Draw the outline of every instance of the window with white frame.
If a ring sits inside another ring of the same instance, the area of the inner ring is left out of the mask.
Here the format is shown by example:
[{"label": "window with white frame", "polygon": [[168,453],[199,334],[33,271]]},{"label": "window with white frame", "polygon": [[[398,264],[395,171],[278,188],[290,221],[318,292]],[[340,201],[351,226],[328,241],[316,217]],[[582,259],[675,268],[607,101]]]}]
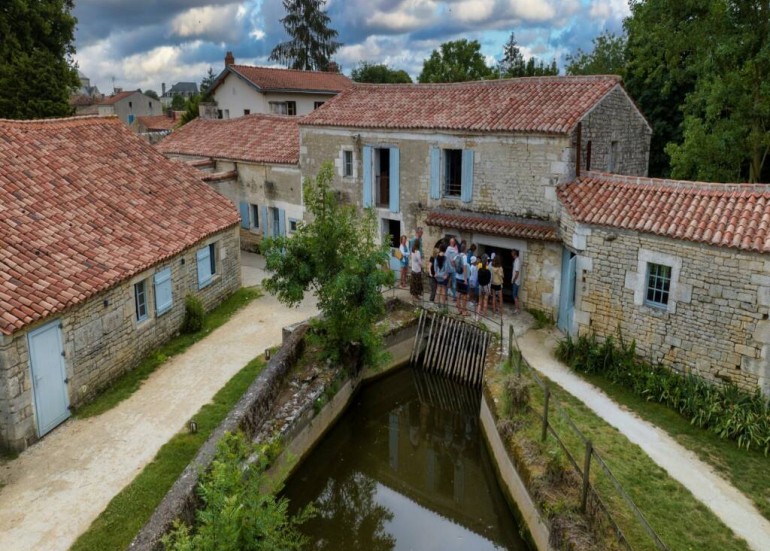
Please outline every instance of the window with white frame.
[{"label": "window with white frame", "polygon": [[159,315],[171,309],[173,303],[171,273],[171,267],[159,271],[155,274],[153,279],[156,315]]},{"label": "window with white frame", "polygon": [[134,286],[135,310],[136,321],[139,322],[146,320],[148,318],[147,297],[147,292],[146,281],[137,282]]},{"label": "window with white frame", "polygon": [[199,288],[203,288],[211,283],[216,273],[216,245],[213,243],[198,250],[196,254],[198,277],[198,284]]},{"label": "window with white frame", "polygon": [[296,115],[296,101],[285,101],[283,102],[269,102],[270,113],[275,114],[292,115],[292,116]]},{"label": "window with white frame", "polygon": [[645,304],[655,307],[664,308],[668,306],[671,288],[672,270],[670,266],[649,262],[647,266],[646,288],[645,295]]},{"label": "window with white frame", "polygon": [[353,177],[353,151],[349,150],[343,150],[343,177]]}]

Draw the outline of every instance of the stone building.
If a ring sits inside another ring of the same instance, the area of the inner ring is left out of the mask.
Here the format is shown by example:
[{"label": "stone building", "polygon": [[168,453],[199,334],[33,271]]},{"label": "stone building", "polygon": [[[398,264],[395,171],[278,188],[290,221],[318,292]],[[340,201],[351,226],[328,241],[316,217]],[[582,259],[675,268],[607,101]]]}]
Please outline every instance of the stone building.
[{"label": "stone building", "polygon": [[0,121],[0,243],[0,428],[0,446],[21,450],[68,418],[71,410],[86,402],[122,373],[134,367],[142,357],[179,330],[184,314],[184,296],[197,295],[208,310],[240,287],[239,215],[230,203],[206,186],[194,170],[165,158],[115,118],[86,118],[39,121]]},{"label": "stone building", "polygon": [[120,91],[110,96],[103,99],[97,104],[98,108],[98,115],[103,117],[113,115],[117,116],[124,124],[131,125],[140,116],[154,116],[163,114],[163,109],[159,101],[151,97],[145,95],[136,89],[135,91]]},{"label": "stone building", "polygon": [[416,226],[425,226],[428,252],[439,238],[450,234],[478,245],[480,252],[501,252],[508,284],[511,266],[510,248],[520,249],[523,260],[523,298],[525,305],[557,314],[562,253],[558,228],[560,208],[555,186],[571,181],[582,166],[622,173],[646,175],[651,129],[624,90],[618,77],[595,77],[544,77],[448,84],[360,85],[345,90],[300,121],[301,145],[299,163],[304,177],[314,175],[324,161],[333,160],[336,168],[335,184],[349,202],[375,208],[382,236],[410,234]]},{"label": "stone building", "polygon": [[565,244],[565,279],[569,287],[563,294],[559,325],[570,334],[593,332],[602,337],[621,333],[626,339],[635,339],[638,352],[643,357],[688,373],[697,373],[711,380],[731,381],[752,392],[757,386],[770,395],[770,255],[770,192],[765,185],[710,184],[587,173],[556,191],[565,208],[560,226]]},{"label": "stone building", "polygon": [[157,145],[158,150],[168,157],[182,160],[206,172],[205,181],[239,208],[241,215],[241,246],[246,250],[256,250],[264,236],[291,234],[303,218],[302,181],[299,166],[299,134],[297,117],[255,114],[231,120],[216,120],[196,119],[176,131]]}]

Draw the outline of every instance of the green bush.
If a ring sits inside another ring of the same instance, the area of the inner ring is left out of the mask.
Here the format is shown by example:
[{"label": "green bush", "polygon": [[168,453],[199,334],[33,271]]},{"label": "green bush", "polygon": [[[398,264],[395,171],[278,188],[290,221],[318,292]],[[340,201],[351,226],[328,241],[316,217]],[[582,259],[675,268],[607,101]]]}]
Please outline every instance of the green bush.
[{"label": "green bush", "polygon": [[191,334],[200,331],[203,327],[205,316],[203,305],[198,298],[192,295],[187,295],[185,299],[185,315],[181,330],[185,334]]},{"label": "green bush", "polygon": [[770,414],[768,401],[758,389],[753,395],[742,390],[734,384],[714,384],[692,374],[682,374],[661,365],[651,365],[637,357],[634,341],[627,345],[621,337],[616,340],[610,336],[600,342],[593,334],[575,339],[567,337],[558,344],[556,351],[557,357],[577,371],[600,375],[615,383],[620,384],[648,400],[662,403],[677,411],[694,425],[709,430],[722,438],[735,440],[739,447],[747,449],[754,447],[761,449],[767,455],[770,450]]}]

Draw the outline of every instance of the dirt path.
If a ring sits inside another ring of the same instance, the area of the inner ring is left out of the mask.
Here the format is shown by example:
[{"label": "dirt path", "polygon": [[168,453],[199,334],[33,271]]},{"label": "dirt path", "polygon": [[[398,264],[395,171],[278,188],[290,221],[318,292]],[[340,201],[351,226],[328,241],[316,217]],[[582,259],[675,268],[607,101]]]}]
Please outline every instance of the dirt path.
[{"label": "dirt path", "polygon": [[751,548],[757,551],[766,551],[770,543],[770,522],[759,513],[750,500],[714,471],[712,467],[701,461],[696,455],[680,445],[664,431],[622,408],[599,389],[579,377],[555,358],[552,353],[557,341],[555,333],[543,330],[529,332],[519,339],[519,345],[526,360],[534,367],[584,403],[608,423],[620,430],[629,440],[638,445],[660,466],[689,490],[694,496],[711,510],[737,535],[746,540]]},{"label": "dirt path", "polygon": [[[5,551],[42,550],[51,551],[68,549],[118,492],[136,476],[158,451],[235,373],[266,348],[280,343],[282,327],[305,319],[316,313],[314,302],[308,300],[296,309],[285,308],[269,295],[255,301],[232,317],[230,321],[155,372],[133,396],[98,417],[82,420],[70,420],[13,460],[0,467],[0,483],[6,484],[0,491],[0,549]],[[244,255],[244,284],[254,284],[261,279],[260,261],[252,255]]]}]

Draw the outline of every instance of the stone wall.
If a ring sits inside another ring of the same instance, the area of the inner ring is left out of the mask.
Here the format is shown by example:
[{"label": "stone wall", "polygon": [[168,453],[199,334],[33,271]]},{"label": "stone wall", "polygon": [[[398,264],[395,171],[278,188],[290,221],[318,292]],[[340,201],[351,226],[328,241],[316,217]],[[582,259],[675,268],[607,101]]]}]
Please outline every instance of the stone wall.
[{"label": "stone wall", "polygon": [[[760,387],[766,395],[770,392],[770,256],[625,231],[577,224],[565,215],[561,225],[566,244],[578,253],[578,265],[575,320],[578,332],[584,334],[592,331],[600,336],[615,335],[619,328],[625,338],[636,340],[638,353],[646,359],[666,365],[683,372],[694,372],[708,379],[732,382],[750,391]],[[672,266],[671,297],[666,307],[647,305],[645,297],[648,262]]]},{"label": "stone wall", "polygon": [[[58,315],[52,316],[10,337],[0,337],[0,445],[14,449],[22,449],[37,439],[34,417],[34,403],[27,340],[28,331],[57,319],[61,322],[70,405],[75,408],[87,402],[118,376],[136,366],[141,359],[177,332],[184,317],[184,297],[190,293],[198,296],[208,311],[241,286],[238,228],[232,228],[204,240],[169,260],[157,265]],[[173,306],[159,315],[155,313],[152,276],[166,267],[171,267]],[[217,274],[209,285],[198,290],[196,250],[216,242],[217,258]],[[136,321],[134,285],[142,280],[146,281],[148,318],[140,322]]]}]

